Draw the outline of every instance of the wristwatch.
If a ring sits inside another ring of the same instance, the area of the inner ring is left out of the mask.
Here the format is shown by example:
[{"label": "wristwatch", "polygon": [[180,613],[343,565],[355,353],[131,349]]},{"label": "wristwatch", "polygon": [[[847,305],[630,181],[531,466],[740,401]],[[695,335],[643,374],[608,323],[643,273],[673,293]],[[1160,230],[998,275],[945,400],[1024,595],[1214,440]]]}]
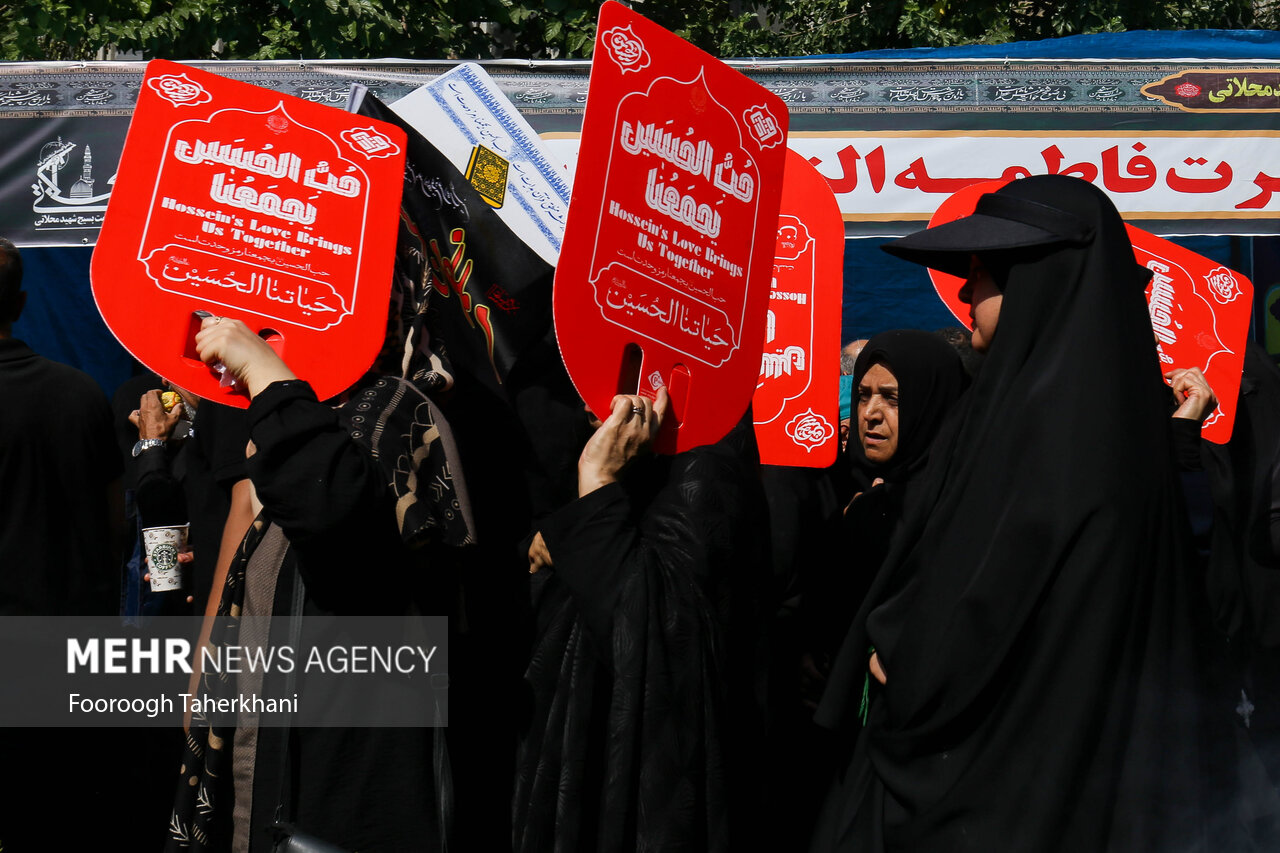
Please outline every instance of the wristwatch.
[{"label": "wristwatch", "polygon": [[146,450],[157,447],[162,447],[166,444],[167,440],[162,438],[139,439],[132,448],[132,456],[136,457]]}]

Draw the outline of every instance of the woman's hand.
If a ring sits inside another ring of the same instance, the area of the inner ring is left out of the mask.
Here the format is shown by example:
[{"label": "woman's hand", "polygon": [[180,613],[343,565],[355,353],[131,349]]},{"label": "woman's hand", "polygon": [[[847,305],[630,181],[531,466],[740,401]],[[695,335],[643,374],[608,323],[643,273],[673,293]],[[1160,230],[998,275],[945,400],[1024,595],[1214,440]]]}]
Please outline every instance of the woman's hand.
[{"label": "woman's hand", "polygon": [[[857,492],[851,499],[842,512],[843,516],[847,514],[857,500],[863,496],[864,492]],[[877,477],[872,482],[870,489],[874,489],[885,482],[883,478]]]},{"label": "woman's hand", "polygon": [[870,657],[869,664],[869,669],[872,676],[882,685],[887,684],[887,677],[885,672],[879,661],[878,653],[873,652]]},{"label": "woman's hand", "polygon": [[551,568],[553,564],[550,553],[540,531],[534,535],[528,551],[529,573],[534,574],[545,568]]},{"label": "woman's hand", "polygon": [[254,397],[273,382],[297,378],[285,363],[265,341],[251,330],[241,321],[226,317],[209,316],[203,320],[201,330],[195,337],[196,348],[201,360],[210,365],[221,364],[247,391],[250,397]]},{"label": "woman's hand", "polygon": [[669,396],[665,387],[660,389],[653,400],[638,395],[618,395],[613,398],[609,415],[586,444],[578,463],[580,497],[617,480],[626,466],[638,455],[649,448],[656,437],[669,407]]},{"label": "woman's hand", "polygon": [[1198,367],[1175,369],[1163,374],[1169,381],[1179,405],[1172,417],[1190,419],[1202,423],[1217,406],[1218,402],[1215,394]]}]

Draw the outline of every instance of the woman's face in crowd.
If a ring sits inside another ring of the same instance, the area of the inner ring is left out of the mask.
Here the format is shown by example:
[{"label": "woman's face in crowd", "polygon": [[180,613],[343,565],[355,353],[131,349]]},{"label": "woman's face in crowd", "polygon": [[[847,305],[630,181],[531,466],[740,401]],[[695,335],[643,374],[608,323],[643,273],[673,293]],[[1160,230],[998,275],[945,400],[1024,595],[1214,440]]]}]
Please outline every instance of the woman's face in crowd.
[{"label": "woman's face in crowd", "polygon": [[890,370],[883,364],[875,363],[863,376],[858,387],[857,418],[858,436],[868,460],[880,464],[888,462],[896,452],[898,445],[898,407],[899,401],[898,382]]},{"label": "woman's face in crowd", "polygon": [[1003,295],[996,285],[990,272],[977,255],[972,255],[969,274],[959,294],[960,301],[969,305],[973,329],[971,344],[973,350],[980,353],[986,353],[995,334]]}]

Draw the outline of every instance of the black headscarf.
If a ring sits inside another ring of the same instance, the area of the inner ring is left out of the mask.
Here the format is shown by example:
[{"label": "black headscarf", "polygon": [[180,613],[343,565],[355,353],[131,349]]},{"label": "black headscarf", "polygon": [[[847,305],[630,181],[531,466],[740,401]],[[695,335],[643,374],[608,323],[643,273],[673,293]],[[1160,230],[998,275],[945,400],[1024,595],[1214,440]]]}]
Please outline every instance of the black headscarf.
[{"label": "black headscarf", "polygon": [[[856,421],[851,427],[848,454],[855,471],[855,480],[867,478],[864,488],[877,476],[892,484],[907,479],[923,468],[931,445],[946,415],[969,383],[956,350],[930,332],[903,329],[883,332],[870,339],[858,356],[853,374],[854,394],[866,373],[874,364],[882,364],[893,374],[898,384],[898,440],[896,452],[888,462],[879,464],[867,459],[860,442],[856,440]],[[857,418],[856,401],[853,416]]]},{"label": "black headscarf", "polygon": [[890,330],[870,338],[855,363],[853,393],[874,364],[882,364],[893,374],[898,386],[898,439],[895,454],[883,464],[868,459],[858,438],[855,419],[845,451],[853,491],[840,497],[843,514],[838,518],[839,540],[844,556],[837,562],[812,564],[805,573],[805,602],[811,649],[823,666],[835,653],[887,553],[892,536],[902,518],[914,478],[925,468],[934,439],[946,416],[969,383],[956,349],[932,333],[915,330]]},{"label": "black headscarf", "polygon": [[837,659],[817,720],[831,726],[856,725],[872,645],[889,680],[871,695],[869,715],[842,790],[830,800],[814,849],[1022,850],[1207,850],[1205,789],[1214,784],[1201,761],[1197,640],[1186,569],[1185,526],[1171,460],[1167,406],[1137,264],[1116,208],[1098,188],[1072,177],[1038,176],[1013,182],[980,202],[982,229],[964,220],[888,245],[910,259],[954,266],[975,249],[989,251],[1004,295],[997,328],[982,370],[937,441],[903,525]]}]

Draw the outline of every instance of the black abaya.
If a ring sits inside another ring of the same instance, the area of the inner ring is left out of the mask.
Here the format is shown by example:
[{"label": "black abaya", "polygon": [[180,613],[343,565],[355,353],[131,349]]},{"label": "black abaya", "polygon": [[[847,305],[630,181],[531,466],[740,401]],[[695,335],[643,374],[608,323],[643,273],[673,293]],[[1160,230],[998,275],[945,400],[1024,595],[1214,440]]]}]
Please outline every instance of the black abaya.
[{"label": "black abaya", "polygon": [[538,637],[526,678],[532,694],[531,718],[521,742],[514,817],[517,851],[746,850],[730,833],[737,819],[753,820],[743,798],[751,794],[750,732],[758,730],[759,703],[752,683],[757,643],[755,590],[768,568],[767,523],[749,417],[720,442],[665,459],[643,460],[624,480],[598,489],[544,518],[539,526],[555,566],[534,576]]},{"label": "black abaya", "polygon": [[1246,353],[1235,426],[1229,444],[1204,444],[1203,456],[1213,495],[1214,513],[1208,591],[1216,622],[1230,639],[1269,649],[1280,648],[1280,371],[1262,347],[1251,343]]},{"label": "black abaya", "polygon": [[[1101,191],[1077,179],[1040,175],[1002,188],[987,220],[1012,223],[1008,229],[972,229],[973,221],[944,233],[981,236],[992,247],[1005,230],[1015,238],[988,261],[1004,294],[999,323],[982,371],[939,439],[903,526],[836,663],[818,721],[832,726],[856,726],[872,646],[887,673],[887,685],[872,690],[869,716],[842,786],[830,799],[814,850],[994,850],[1063,851],[1228,849],[1210,836],[1212,776],[1202,750],[1197,622],[1193,619],[1183,517],[1170,455],[1168,412],[1137,266],[1120,217]],[[952,245],[947,253],[917,253],[908,237],[898,251],[912,260],[966,269],[969,244]]]}]

